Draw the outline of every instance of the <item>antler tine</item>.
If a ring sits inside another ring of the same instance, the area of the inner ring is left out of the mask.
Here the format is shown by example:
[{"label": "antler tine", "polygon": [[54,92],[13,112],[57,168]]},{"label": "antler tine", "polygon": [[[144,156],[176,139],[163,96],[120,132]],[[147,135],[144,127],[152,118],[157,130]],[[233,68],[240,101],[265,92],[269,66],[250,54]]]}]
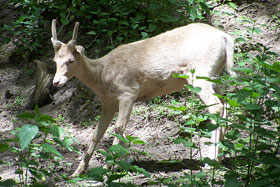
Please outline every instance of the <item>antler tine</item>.
[{"label": "antler tine", "polygon": [[56,19],[53,19],[52,22],[52,37],[53,41],[57,41],[57,37],[56,28]]},{"label": "antler tine", "polygon": [[76,40],[77,38],[78,31],[79,27],[79,22],[76,22],[73,33],[72,40]]}]

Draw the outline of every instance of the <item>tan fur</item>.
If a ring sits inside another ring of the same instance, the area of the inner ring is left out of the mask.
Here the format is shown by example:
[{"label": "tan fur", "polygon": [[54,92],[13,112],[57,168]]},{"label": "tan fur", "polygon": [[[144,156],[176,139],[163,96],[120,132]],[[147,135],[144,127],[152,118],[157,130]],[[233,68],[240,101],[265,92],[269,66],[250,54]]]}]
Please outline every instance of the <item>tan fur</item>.
[{"label": "tan fur", "polygon": [[[148,39],[124,45],[118,47],[102,58],[94,60],[86,58],[83,53],[84,49],[76,44],[77,31],[80,24],[76,23],[72,40],[66,44],[57,40],[55,25],[55,19],[52,25],[52,40],[55,51],[55,55],[54,60],[57,65],[57,71],[53,83],[58,86],[63,86],[71,77],[76,77],[95,92],[102,104],[102,111],[101,118],[93,136],[93,140],[86,154],[74,174],[78,175],[87,168],[90,158],[109,125],[115,113],[119,110],[116,126],[116,133],[123,134],[129,119],[134,103],[139,100],[147,99],[179,91],[187,84],[189,80],[173,77],[173,74],[183,74],[190,75],[190,70],[195,68],[196,76],[214,77],[218,76],[225,65],[229,73],[235,75],[231,70],[233,63],[233,41],[229,35],[215,28],[205,24],[196,23],[178,28]],[[223,105],[219,99],[213,95],[215,92],[211,83],[200,79],[195,79],[193,84],[202,88],[199,96],[206,105],[214,105],[208,108],[210,113],[219,113],[223,116]],[[213,143],[217,144],[218,140],[223,138],[223,133],[224,129],[217,129],[212,136]],[[209,153],[209,157],[213,159],[217,158],[218,148],[214,144]],[[118,139],[114,139],[114,144],[119,143]]]}]

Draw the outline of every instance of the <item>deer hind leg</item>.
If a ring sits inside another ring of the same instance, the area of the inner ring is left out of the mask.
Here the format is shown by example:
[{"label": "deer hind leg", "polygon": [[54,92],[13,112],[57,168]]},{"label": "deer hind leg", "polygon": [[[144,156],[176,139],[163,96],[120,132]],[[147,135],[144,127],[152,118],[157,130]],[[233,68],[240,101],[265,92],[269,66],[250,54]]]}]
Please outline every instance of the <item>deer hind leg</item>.
[{"label": "deer hind leg", "polygon": [[[206,105],[211,105],[208,109],[210,114],[215,114],[219,113],[220,116],[223,117],[224,109],[223,105],[220,99],[212,94],[216,93],[215,92],[212,83],[205,80],[195,80],[194,82],[194,86],[197,87],[201,87],[201,91],[200,91],[199,95],[201,99],[204,103]],[[218,144],[219,140],[223,140],[224,139],[225,129],[224,127],[219,127],[214,131],[212,133],[211,140],[212,144],[209,148],[208,157],[211,159],[216,159],[221,160],[218,156],[219,151]],[[217,123],[214,121],[212,121],[213,124]]]},{"label": "deer hind leg", "polygon": [[117,106],[115,104],[109,103],[111,104],[106,104],[102,103],[102,108],[101,117],[99,123],[93,133],[93,138],[91,143],[87,151],[75,172],[74,172],[72,176],[78,176],[86,170],[89,164],[90,158],[92,157],[93,153],[96,149],[98,144],[106,131],[114,116],[117,110]]}]

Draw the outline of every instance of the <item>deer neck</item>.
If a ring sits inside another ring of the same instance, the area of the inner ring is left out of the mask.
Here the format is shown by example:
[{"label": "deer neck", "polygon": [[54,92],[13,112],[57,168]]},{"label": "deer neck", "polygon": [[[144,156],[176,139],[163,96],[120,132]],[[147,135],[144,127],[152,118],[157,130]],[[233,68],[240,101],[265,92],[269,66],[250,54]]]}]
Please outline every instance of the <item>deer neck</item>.
[{"label": "deer neck", "polygon": [[90,59],[84,56],[81,58],[80,65],[75,76],[84,84],[88,87],[92,89],[96,92],[98,92],[100,85],[101,80],[100,80],[102,72],[103,72],[104,65],[100,59]]}]

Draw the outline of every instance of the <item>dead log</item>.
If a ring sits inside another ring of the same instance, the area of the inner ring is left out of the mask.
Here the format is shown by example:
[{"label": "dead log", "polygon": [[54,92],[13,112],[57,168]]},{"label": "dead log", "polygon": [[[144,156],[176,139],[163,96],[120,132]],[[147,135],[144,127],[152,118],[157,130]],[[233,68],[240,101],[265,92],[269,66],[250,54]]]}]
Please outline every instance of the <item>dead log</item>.
[{"label": "dead log", "polygon": [[[0,63],[8,63],[9,61],[9,59],[16,50],[17,48],[14,42],[13,41],[9,41],[11,42],[5,44],[1,46],[0,47]],[[17,41],[16,39],[15,41]]]},{"label": "dead log", "polygon": [[36,86],[33,92],[30,96],[27,103],[26,108],[27,109],[34,109],[34,108],[37,103],[39,107],[43,106],[52,102],[53,100],[52,93],[53,95],[54,89],[52,83],[53,76],[52,75],[48,73],[47,64],[39,60],[35,60],[34,62],[35,62],[37,66],[36,73]]}]

